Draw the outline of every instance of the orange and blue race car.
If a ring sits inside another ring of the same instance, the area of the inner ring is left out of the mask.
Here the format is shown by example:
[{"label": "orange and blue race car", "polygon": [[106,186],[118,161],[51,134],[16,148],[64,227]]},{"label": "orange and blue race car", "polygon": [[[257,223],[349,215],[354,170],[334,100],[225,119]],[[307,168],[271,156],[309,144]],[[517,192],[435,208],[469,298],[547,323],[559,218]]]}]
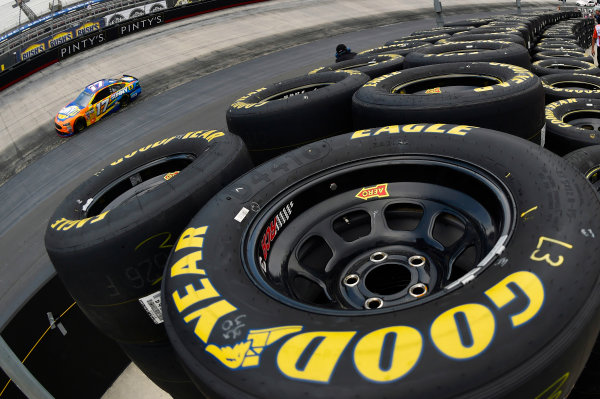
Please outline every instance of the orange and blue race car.
[{"label": "orange and blue race car", "polygon": [[79,132],[111,113],[125,107],[132,101],[136,99],[141,93],[141,87],[137,78],[124,74],[122,78],[116,79],[103,79],[95,82],[87,86],[78,96],[75,100],[60,110],[55,119],[55,127],[59,136],[63,137],[67,137]]}]

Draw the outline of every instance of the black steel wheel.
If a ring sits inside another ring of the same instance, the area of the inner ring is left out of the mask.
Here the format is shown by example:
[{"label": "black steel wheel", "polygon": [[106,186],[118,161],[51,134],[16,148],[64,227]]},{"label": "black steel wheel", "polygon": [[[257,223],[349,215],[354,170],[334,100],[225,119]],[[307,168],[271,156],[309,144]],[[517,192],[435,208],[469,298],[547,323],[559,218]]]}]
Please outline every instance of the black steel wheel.
[{"label": "black steel wheel", "polygon": [[582,147],[600,144],[600,99],[584,98],[571,98],[561,100],[551,103],[546,106],[546,147],[559,155],[563,155]]},{"label": "black steel wheel", "polygon": [[189,223],[171,254],[163,277],[162,299],[166,330],[181,361],[200,390],[210,398],[382,398],[408,394],[413,399],[552,397],[568,392],[581,372],[599,331],[600,282],[595,238],[581,234],[582,228],[600,232],[600,206],[591,187],[567,161],[531,143],[507,134],[469,126],[421,123],[362,130],[312,143],[272,159],[233,182],[208,202]]}]

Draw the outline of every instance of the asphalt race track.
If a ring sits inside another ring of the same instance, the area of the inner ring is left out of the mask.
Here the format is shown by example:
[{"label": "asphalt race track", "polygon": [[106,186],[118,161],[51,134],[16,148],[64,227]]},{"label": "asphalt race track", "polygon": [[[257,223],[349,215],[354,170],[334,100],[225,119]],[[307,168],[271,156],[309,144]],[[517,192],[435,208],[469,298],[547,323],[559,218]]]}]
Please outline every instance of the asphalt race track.
[{"label": "asphalt race track", "polygon": [[[339,43],[345,43],[355,51],[380,46],[387,40],[407,35],[414,31],[435,26],[433,15],[431,19],[406,22],[341,35],[286,49],[212,73],[155,96],[142,96],[128,108],[90,127],[81,134],[65,140],[63,144],[31,164],[0,187],[0,247],[2,276],[0,280],[0,306],[3,310],[0,317],[0,329],[4,327],[20,306],[55,274],[43,245],[44,233],[50,216],[57,205],[75,186],[108,163],[133,150],[159,139],[200,129],[226,129],[225,114],[230,104],[243,95],[263,85],[307,73],[317,67],[334,63],[334,48]],[[481,13],[448,17],[447,21],[491,15]],[[514,8],[496,14],[516,12]]]}]

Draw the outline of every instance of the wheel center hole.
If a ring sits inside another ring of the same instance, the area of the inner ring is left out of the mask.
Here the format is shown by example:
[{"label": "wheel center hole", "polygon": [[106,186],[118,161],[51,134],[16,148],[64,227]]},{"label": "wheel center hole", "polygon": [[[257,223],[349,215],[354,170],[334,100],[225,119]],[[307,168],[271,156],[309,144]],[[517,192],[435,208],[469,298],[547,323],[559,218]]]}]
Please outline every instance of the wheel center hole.
[{"label": "wheel center hole", "polygon": [[389,263],[381,265],[375,268],[368,273],[365,278],[365,285],[368,290],[374,293],[382,295],[390,295],[395,294],[405,289],[409,284],[411,280],[411,274],[409,270],[403,266],[398,264]]}]

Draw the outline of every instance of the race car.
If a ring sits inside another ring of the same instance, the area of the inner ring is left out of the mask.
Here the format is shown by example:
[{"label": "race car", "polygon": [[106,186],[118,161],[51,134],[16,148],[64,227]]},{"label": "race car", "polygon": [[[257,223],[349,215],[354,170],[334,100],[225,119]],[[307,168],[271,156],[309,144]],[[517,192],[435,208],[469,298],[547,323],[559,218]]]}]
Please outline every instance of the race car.
[{"label": "race car", "polygon": [[55,119],[55,128],[59,136],[63,137],[67,137],[79,132],[111,113],[125,107],[132,101],[136,99],[141,93],[141,87],[137,78],[128,75],[124,75],[118,79],[103,79],[90,84],[81,92],[75,100],[60,110]]}]

